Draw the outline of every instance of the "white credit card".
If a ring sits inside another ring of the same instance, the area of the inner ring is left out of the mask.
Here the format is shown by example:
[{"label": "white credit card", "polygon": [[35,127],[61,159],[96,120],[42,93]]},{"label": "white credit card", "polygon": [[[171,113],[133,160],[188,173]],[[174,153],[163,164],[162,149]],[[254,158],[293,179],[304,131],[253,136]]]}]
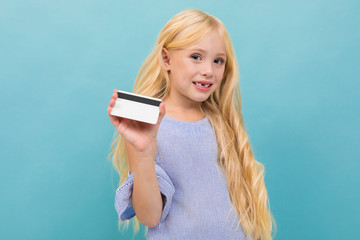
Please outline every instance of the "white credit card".
[{"label": "white credit card", "polygon": [[161,99],[154,98],[132,93],[118,90],[118,97],[114,106],[112,109],[111,114],[117,116],[134,120],[148,123],[152,124],[156,124],[158,119],[159,113],[159,106],[162,101]]}]

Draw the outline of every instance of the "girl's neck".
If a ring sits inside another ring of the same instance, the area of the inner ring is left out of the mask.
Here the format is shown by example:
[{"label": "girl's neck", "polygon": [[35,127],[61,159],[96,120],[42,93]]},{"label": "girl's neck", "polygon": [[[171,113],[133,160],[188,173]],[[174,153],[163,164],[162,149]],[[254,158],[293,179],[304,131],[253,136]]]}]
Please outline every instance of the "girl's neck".
[{"label": "girl's neck", "polygon": [[162,101],[165,103],[166,115],[171,118],[181,121],[198,121],[204,119],[205,115],[203,113],[200,108],[201,104],[202,103],[188,104],[183,103],[181,104],[177,103],[170,98],[167,98]]}]

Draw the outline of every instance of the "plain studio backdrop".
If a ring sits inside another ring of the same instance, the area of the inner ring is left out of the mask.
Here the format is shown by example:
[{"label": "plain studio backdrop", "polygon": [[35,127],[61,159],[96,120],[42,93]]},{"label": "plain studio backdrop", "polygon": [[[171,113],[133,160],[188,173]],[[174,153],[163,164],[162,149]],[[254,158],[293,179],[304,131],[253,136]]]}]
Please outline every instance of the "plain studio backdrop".
[{"label": "plain studio backdrop", "polygon": [[[132,229],[122,233],[117,230],[117,216],[114,206],[115,191],[118,185],[118,176],[108,158],[114,129],[107,116],[107,107],[114,88],[131,91],[138,69],[154,45],[159,31],[174,14],[189,8],[197,8],[216,16],[224,22],[230,34],[239,63],[242,100],[242,112],[256,159],[264,164],[266,169],[265,178],[272,210],[278,226],[277,240],[340,239],[357,239],[360,235],[360,179],[358,175],[360,166],[360,94],[359,73],[360,34],[359,0],[254,1],[119,1],[81,0],[49,1],[1,0],[0,5],[0,100],[1,104],[0,199],[0,239],[131,239]],[[143,239],[144,227],[134,239]]]}]

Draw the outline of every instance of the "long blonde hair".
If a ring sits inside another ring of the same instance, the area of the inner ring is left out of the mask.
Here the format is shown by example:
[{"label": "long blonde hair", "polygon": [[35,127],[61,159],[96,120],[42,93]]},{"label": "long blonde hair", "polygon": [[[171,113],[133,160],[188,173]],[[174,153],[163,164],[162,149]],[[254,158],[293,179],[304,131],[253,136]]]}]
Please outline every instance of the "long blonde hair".
[{"label": "long blonde hair", "polygon": [[[218,145],[218,163],[226,174],[229,196],[239,218],[239,223],[247,236],[256,239],[271,239],[272,228],[277,228],[270,210],[270,206],[264,180],[264,166],[255,160],[245,128],[241,110],[241,99],[238,81],[239,76],[237,62],[229,34],[221,21],[213,16],[198,10],[190,9],[177,14],[164,26],[159,35],[154,49],[144,62],[137,76],[133,91],[139,94],[163,99],[168,96],[170,88],[169,76],[163,65],[162,49],[172,50],[181,49],[197,42],[210,32],[216,30],[224,40],[227,58],[222,82],[218,89],[201,105],[202,112],[207,116],[215,131]],[[125,181],[129,169],[124,144],[124,139],[115,131],[113,142],[111,146],[112,151],[109,156],[120,176],[120,184]],[[139,221],[135,216],[135,233],[139,227]]]}]

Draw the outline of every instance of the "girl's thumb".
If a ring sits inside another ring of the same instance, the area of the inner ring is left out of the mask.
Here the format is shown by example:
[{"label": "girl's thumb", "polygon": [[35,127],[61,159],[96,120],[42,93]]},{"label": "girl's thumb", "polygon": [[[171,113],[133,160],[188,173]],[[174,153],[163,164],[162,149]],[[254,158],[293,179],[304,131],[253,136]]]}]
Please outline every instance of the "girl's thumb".
[{"label": "girl's thumb", "polygon": [[163,101],[159,106],[159,111],[160,109],[159,113],[159,117],[158,120],[157,125],[160,124],[160,123],[165,115],[166,111],[165,108],[165,104]]}]

